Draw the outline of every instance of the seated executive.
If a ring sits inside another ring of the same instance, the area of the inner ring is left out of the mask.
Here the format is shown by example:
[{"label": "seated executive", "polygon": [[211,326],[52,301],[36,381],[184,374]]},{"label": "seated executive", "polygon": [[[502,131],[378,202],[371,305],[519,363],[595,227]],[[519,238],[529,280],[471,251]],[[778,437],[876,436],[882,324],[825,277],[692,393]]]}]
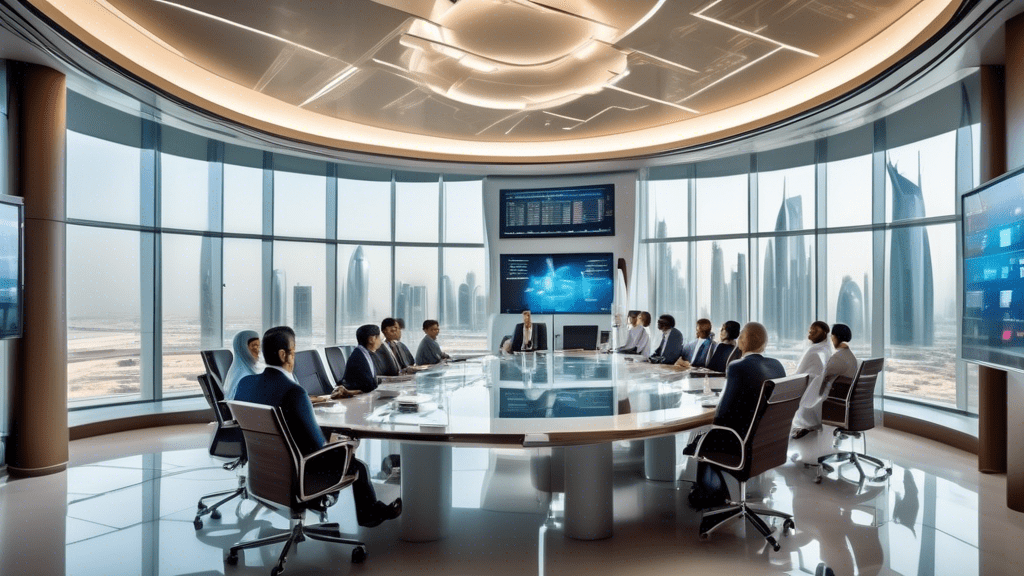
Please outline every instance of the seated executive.
[{"label": "seated executive", "polygon": [[[778,360],[762,356],[768,340],[766,328],[761,323],[751,322],[744,326],[736,343],[743,354],[742,358],[728,365],[726,383],[716,410],[713,424],[733,428],[741,437],[745,435],[754,415],[764,381],[787,376],[785,370]],[[687,497],[692,507],[700,509],[711,508],[722,505],[729,500],[729,492],[719,467],[705,462],[699,462],[696,481]],[[738,449],[738,441],[734,435],[725,431],[711,431],[701,450],[715,450],[718,445],[723,453]],[[684,455],[693,455],[702,435],[698,435],[683,451]]]},{"label": "seated executive", "polygon": [[380,331],[385,339],[375,353],[378,360],[376,367],[378,376],[396,376],[406,372],[409,367],[414,365],[415,361],[407,346],[400,341],[402,333],[401,325],[396,318],[385,318],[381,323]]},{"label": "seated executive", "polygon": [[[830,330],[828,324],[822,321],[814,321],[809,328],[807,338],[811,342],[802,357],[794,373],[805,373],[809,375],[809,381],[800,403],[801,408],[813,409],[815,405],[819,403],[819,392],[823,385],[825,367],[832,354],[831,344],[828,338]],[[800,438],[814,428],[813,415],[810,420],[804,420],[798,412],[794,419],[794,427],[793,438]],[[820,415],[817,427],[820,427]]]},{"label": "seated executive", "polygon": [[375,351],[381,346],[380,331],[378,327],[370,323],[359,327],[356,332],[356,336],[358,345],[351,353],[346,364],[342,384],[346,389],[367,392],[377,389],[378,376],[374,358]]},{"label": "seated executive", "polygon": [[822,429],[822,405],[833,387],[844,385],[846,391],[856,376],[858,369],[858,362],[847,343],[852,339],[852,331],[846,324],[837,324],[832,325],[831,338],[835,351],[827,361],[821,382],[817,390],[812,389],[810,385],[801,400],[801,405],[794,418],[793,438],[798,439],[810,432]]},{"label": "seated executive", "polygon": [[[295,356],[295,333],[290,327],[276,327],[268,330],[263,337],[263,352],[267,367],[262,374],[245,377],[238,383],[235,400],[280,407],[285,421],[299,449],[305,455],[311,454],[326,445],[326,441],[315,419],[311,402],[305,391],[295,380],[292,374]],[[401,498],[388,505],[378,500],[364,463],[353,456],[349,465],[349,474],[357,474],[357,479],[352,485],[358,523],[362,526],[372,527],[400,515],[402,507]],[[337,461],[321,459],[307,461],[306,476],[338,477],[342,471],[337,468],[343,464]]]},{"label": "seated executive", "polygon": [[667,364],[674,364],[680,357],[682,353],[683,339],[681,332],[675,328],[675,321],[673,316],[664,314],[659,317],[657,324],[658,329],[662,332],[662,338],[660,343],[650,357],[650,361],[654,363]]},{"label": "seated executive", "polygon": [[721,341],[713,344],[712,350],[706,368],[713,371],[724,373],[728,365],[733,361],[739,358],[741,354],[736,344],[736,340],[740,332],[740,324],[735,321],[727,321],[721,327],[719,335]]},{"label": "seated executive", "polygon": [[[649,313],[633,310],[628,313],[627,321],[630,327],[625,344],[617,349],[616,352],[630,354],[639,354],[645,356],[650,356],[650,336],[646,328],[650,323],[650,317]],[[643,320],[646,314],[646,324]]]},{"label": "seated executive", "polygon": [[426,320],[423,324],[423,331],[425,334],[418,347],[415,360],[417,365],[427,365],[436,364],[451,357],[443,352],[436,340],[440,330],[438,321],[434,320]]},{"label": "seated executive", "polygon": [[525,310],[522,312],[523,322],[516,325],[512,339],[511,350],[513,352],[543,350],[547,350],[546,325],[543,323],[533,324],[530,310]]},{"label": "seated executive", "polygon": [[235,400],[234,396],[239,381],[244,377],[259,374],[263,370],[258,364],[260,353],[260,337],[257,332],[250,330],[244,330],[236,334],[232,342],[233,360],[224,378],[223,391],[225,400]]},{"label": "seated executive", "polygon": [[714,342],[712,331],[712,325],[710,319],[702,318],[697,321],[696,326],[696,338],[692,341],[684,345],[679,359],[675,364],[684,368],[693,367],[706,367],[709,360]]}]

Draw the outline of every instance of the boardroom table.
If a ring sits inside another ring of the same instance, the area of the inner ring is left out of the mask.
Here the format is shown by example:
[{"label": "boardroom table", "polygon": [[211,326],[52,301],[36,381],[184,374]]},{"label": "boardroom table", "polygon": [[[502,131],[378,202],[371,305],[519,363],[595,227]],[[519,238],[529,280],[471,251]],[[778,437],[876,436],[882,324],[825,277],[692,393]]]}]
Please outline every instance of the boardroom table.
[{"label": "boardroom table", "polygon": [[554,351],[483,357],[439,365],[416,374],[411,380],[380,385],[379,390],[315,407],[316,419],[326,434],[397,441],[401,444],[402,494],[401,539],[412,541],[430,541],[444,538],[451,506],[452,446],[536,449],[564,446],[565,536],[585,540],[608,538],[613,533],[612,442],[626,440],[643,440],[645,449],[645,469],[649,478],[673,481],[676,455],[674,434],[711,424],[714,398],[703,393],[722,389],[723,376],[646,363],[639,357],[617,354]]}]

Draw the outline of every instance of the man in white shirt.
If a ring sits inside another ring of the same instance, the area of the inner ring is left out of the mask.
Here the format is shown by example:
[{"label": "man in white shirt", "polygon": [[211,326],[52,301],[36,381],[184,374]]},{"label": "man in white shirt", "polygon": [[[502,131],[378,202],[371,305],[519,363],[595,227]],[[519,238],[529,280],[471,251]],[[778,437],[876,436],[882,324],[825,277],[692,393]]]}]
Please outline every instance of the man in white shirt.
[{"label": "man in white shirt", "polygon": [[[801,408],[813,407],[816,403],[827,363],[832,354],[832,349],[828,337],[830,329],[827,323],[820,321],[816,321],[809,327],[808,338],[812,343],[805,352],[796,370],[796,374],[807,373],[810,377],[808,385],[801,400]],[[801,417],[802,410],[798,410],[797,416],[793,420],[793,439],[801,438],[812,430],[821,428],[820,418],[816,424]]]}]

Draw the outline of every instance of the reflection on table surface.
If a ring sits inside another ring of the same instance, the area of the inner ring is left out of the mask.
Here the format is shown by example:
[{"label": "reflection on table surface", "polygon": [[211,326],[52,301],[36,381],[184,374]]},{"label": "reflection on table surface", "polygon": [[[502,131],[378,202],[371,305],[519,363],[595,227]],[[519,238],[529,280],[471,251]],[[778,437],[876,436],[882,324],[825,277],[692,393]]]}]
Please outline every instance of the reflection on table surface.
[{"label": "reflection on table surface", "polygon": [[382,384],[378,391],[339,401],[345,410],[317,409],[316,417],[325,430],[358,436],[483,445],[522,445],[524,441],[537,445],[570,445],[654,437],[710,424],[714,409],[700,407],[706,389],[720,390],[724,377],[639,361],[639,357],[581,352],[553,352],[484,357],[435,367],[417,374],[411,382]]}]

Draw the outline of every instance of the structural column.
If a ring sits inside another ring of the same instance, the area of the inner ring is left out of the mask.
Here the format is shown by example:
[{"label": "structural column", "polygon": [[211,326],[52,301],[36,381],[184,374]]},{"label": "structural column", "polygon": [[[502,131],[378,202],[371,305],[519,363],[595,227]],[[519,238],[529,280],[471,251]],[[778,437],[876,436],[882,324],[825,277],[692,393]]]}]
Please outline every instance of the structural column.
[{"label": "structural column", "polygon": [[12,189],[25,200],[25,263],[24,332],[18,348],[12,398],[11,447],[8,464],[10,474],[21,476],[43,475],[65,470],[68,460],[66,288],[65,273],[65,183],[66,79],[62,73],[35,64],[9,63],[11,142],[13,176]]}]

